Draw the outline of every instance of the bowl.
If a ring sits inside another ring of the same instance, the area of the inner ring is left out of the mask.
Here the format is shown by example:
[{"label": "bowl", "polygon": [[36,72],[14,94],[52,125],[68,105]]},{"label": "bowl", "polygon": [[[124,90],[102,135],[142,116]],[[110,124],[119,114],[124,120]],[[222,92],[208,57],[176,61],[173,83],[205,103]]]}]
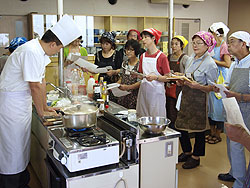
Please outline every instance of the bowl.
[{"label": "bowl", "polygon": [[146,117],[142,117],[138,119],[138,122],[143,131],[149,134],[159,134],[163,132],[170,123],[171,121],[168,119],[164,117],[154,117],[148,116]]}]

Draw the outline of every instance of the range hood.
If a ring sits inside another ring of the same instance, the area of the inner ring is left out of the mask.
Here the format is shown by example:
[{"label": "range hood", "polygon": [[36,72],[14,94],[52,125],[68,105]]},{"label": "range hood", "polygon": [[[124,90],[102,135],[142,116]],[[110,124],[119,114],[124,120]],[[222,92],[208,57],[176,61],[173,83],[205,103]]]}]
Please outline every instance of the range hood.
[{"label": "range hood", "polygon": [[[194,2],[202,2],[206,0],[174,0],[174,4],[181,4],[188,5]],[[150,0],[151,3],[160,4],[169,3],[169,0]]]}]

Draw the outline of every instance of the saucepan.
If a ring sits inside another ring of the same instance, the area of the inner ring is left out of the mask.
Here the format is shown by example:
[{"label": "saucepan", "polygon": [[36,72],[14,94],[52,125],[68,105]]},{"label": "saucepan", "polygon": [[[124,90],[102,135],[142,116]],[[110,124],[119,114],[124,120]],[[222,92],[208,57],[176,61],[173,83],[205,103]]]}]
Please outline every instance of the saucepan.
[{"label": "saucepan", "polygon": [[71,128],[78,129],[89,128],[95,126],[97,121],[97,115],[98,109],[96,106],[88,104],[78,104],[72,106],[63,108],[60,112],[63,116],[63,124],[65,128]]},{"label": "saucepan", "polygon": [[163,132],[170,123],[171,121],[168,119],[164,117],[154,117],[148,116],[146,117],[142,117],[138,119],[138,122],[143,131],[149,134],[159,134]]}]

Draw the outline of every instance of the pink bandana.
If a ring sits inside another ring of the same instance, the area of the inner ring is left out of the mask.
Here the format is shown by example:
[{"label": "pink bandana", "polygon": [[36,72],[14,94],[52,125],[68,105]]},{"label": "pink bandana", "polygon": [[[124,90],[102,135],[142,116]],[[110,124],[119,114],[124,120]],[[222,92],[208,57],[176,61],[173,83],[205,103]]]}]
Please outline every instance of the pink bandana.
[{"label": "pink bandana", "polygon": [[196,33],[192,38],[194,38],[194,36],[198,36],[205,42],[208,47],[208,52],[211,52],[214,48],[216,45],[216,41],[212,34],[209,32],[204,31],[200,31]]}]

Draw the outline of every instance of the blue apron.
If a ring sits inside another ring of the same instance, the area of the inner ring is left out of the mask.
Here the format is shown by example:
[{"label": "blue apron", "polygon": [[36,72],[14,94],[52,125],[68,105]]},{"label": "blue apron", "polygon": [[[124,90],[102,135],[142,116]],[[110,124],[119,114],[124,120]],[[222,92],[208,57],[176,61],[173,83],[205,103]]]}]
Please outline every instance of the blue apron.
[{"label": "blue apron", "polygon": [[[222,99],[219,99],[216,97],[214,92],[210,92],[209,94],[208,107],[208,117],[215,121],[219,121],[224,122],[225,120],[223,109]],[[217,80],[219,76],[221,72],[222,74],[224,79],[226,79],[226,77],[228,69],[224,67],[220,66],[217,65],[218,69],[218,73]],[[215,56],[214,54],[213,58],[219,61],[221,61],[220,55],[220,51],[221,45],[219,47],[215,47],[214,50]],[[224,41],[221,42],[221,43],[222,44]]]}]

